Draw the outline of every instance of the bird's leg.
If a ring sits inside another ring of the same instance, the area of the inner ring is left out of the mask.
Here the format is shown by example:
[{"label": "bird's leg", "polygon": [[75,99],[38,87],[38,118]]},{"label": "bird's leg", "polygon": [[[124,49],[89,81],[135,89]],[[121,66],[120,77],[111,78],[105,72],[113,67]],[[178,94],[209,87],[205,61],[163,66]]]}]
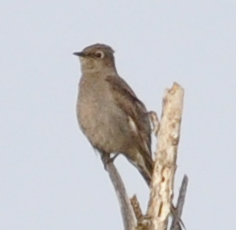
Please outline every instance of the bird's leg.
[{"label": "bird's leg", "polygon": [[115,153],[113,157],[109,158],[111,159],[109,160],[113,162],[117,157],[120,153]]},{"label": "bird's leg", "polygon": [[111,160],[110,156],[111,155],[104,152],[100,151],[101,157],[101,159],[104,165],[104,169],[106,170],[107,165],[110,161]]},{"label": "bird's leg", "polygon": [[113,157],[110,157],[110,154],[104,153],[105,152],[100,152],[101,154],[101,158],[104,165],[104,169],[106,170],[107,164],[108,164],[114,161],[119,154],[120,153],[115,153]]}]

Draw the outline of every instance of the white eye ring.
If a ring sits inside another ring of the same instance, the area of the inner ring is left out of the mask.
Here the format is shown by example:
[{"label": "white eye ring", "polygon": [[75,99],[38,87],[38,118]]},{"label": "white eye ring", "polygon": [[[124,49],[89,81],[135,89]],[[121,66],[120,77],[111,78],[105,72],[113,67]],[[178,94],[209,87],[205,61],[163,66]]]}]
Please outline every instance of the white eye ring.
[{"label": "white eye ring", "polygon": [[101,59],[104,58],[105,55],[104,54],[102,51],[97,51],[95,54],[96,57]]}]

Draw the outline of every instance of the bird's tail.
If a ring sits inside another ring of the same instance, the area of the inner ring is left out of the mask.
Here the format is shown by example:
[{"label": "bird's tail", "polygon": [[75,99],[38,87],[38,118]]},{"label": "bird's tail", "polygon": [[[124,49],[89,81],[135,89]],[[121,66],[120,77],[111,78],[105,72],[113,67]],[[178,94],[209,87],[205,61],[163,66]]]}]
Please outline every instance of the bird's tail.
[{"label": "bird's tail", "polygon": [[135,156],[135,159],[129,159],[129,160],[139,171],[141,175],[142,175],[148,186],[150,186],[152,177],[154,164],[152,158],[150,154],[146,152],[143,154],[142,155],[139,151]]}]

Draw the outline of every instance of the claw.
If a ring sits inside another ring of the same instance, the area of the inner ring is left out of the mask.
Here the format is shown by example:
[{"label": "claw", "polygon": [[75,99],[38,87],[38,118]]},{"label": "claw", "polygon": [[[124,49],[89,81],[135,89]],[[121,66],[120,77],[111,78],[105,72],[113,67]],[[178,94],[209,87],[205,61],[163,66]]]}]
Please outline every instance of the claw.
[{"label": "claw", "polygon": [[107,164],[112,163],[116,158],[119,154],[120,153],[114,153],[116,154],[112,157],[110,157],[110,154],[102,153],[101,154],[101,158],[104,165],[104,169],[106,170]]}]

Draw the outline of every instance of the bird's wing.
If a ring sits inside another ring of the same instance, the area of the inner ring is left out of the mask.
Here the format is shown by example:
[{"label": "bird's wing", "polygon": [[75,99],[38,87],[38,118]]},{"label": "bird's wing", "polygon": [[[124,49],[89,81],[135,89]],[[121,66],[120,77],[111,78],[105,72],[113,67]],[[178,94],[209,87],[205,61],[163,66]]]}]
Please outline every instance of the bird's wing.
[{"label": "bird's wing", "polygon": [[150,123],[148,115],[148,113],[144,104],[137,98],[135,94],[129,86],[122,78],[115,76],[110,75],[105,79],[108,83],[112,94],[116,104],[124,111],[127,116],[128,121],[130,126],[134,133],[136,133],[136,134],[140,141],[140,146],[144,152],[149,152],[151,155],[151,130]]}]

